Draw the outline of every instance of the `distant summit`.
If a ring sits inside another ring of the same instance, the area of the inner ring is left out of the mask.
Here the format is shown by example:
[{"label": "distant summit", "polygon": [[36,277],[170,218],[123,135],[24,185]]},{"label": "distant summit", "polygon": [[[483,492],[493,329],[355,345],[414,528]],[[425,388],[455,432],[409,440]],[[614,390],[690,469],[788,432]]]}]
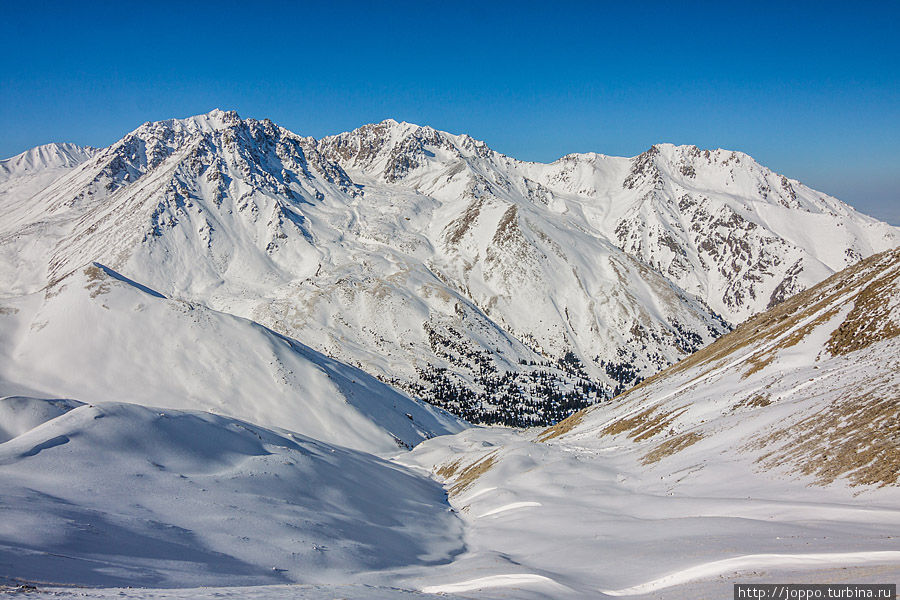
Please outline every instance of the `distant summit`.
[{"label": "distant summit", "polygon": [[33,148],[8,159],[0,160],[0,178],[7,178],[39,170],[74,167],[85,161],[98,152],[96,148],[80,146],[72,143],[50,143]]}]

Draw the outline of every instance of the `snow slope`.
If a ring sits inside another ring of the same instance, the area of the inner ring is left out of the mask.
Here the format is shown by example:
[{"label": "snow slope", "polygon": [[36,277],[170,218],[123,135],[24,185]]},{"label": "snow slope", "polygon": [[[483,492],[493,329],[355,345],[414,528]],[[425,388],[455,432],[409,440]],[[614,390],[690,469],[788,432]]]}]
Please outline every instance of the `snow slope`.
[{"label": "snow slope", "polygon": [[[202,412],[170,410],[113,402],[75,406],[0,445],[0,482],[4,515],[0,525],[0,563],[3,577],[17,580],[99,586],[181,587],[346,581],[366,572],[375,579],[380,570],[446,563],[463,548],[461,523],[447,508],[445,494],[439,485],[371,455],[328,444],[282,430],[269,430],[246,422]],[[55,401],[31,399],[32,413],[41,403],[59,406]],[[0,409],[9,414],[8,398],[3,400]]]}]

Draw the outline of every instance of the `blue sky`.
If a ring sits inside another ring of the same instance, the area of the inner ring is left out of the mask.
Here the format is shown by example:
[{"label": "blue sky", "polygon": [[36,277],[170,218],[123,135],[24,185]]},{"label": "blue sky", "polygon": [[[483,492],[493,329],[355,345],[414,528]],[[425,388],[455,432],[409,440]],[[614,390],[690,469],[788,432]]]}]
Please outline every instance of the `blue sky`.
[{"label": "blue sky", "polygon": [[867,213],[900,224],[900,3],[629,2],[509,3],[419,0],[415,2],[232,3],[168,2],[61,2],[5,3],[0,24],[0,156],[7,157],[44,142],[68,141],[99,146],[108,145],[144,121],[187,116],[219,108],[236,110],[244,117],[269,118],[295,132],[318,137],[389,117],[479,137],[497,150],[522,159],[549,161],[567,153],[588,151],[633,156],[658,141],[746,151],[767,166],[845,200]]}]

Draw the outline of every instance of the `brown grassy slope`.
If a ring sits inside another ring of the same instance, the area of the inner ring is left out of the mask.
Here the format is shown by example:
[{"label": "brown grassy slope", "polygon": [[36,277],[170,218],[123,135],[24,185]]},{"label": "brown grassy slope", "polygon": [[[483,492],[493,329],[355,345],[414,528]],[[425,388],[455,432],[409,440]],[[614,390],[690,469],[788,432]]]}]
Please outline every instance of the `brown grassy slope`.
[{"label": "brown grassy slope", "polygon": [[436,474],[448,482],[453,481],[448,491],[450,497],[458,495],[467,489],[478,480],[481,476],[492,468],[495,464],[497,451],[493,451],[467,465],[463,464],[461,459],[448,463],[442,465],[436,470]]}]

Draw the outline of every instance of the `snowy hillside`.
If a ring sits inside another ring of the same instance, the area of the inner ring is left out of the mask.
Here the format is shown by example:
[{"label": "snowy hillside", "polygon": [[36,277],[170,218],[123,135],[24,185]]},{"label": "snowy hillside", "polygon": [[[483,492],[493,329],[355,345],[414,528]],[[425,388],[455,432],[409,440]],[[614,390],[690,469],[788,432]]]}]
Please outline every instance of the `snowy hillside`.
[{"label": "snowy hillside", "polygon": [[559,424],[547,435],[574,443],[608,437],[642,452],[644,464],[695,462],[692,476],[699,476],[706,458],[728,452],[753,460],[756,470],[802,476],[817,484],[892,486],[900,484],[900,456],[896,453],[897,407],[900,387],[900,248],[868,258],[772,309],[754,317],[723,338],[617,398],[610,404],[581,412]]},{"label": "snowy hillside", "polygon": [[[900,386],[900,249],[872,257],[754,318],[710,346],[610,402],[591,407],[550,428],[517,433],[498,429],[476,429],[426,442],[401,460],[427,468],[446,482],[452,502],[466,521],[470,552],[450,565],[437,569],[423,589],[498,597],[572,598],[605,597],[671,598],[730,597],[734,582],[894,582],[900,574],[900,509],[900,462],[897,445]],[[503,594],[510,584],[528,591]]]},{"label": "snowy hillside", "polygon": [[379,453],[410,447],[429,437],[458,431],[464,426],[457,419],[420,401],[413,400],[358,369],[330,359],[304,345],[247,320],[184,301],[175,300],[127,279],[103,265],[93,264],[71,274],[36,294],[0,301],[0,395],[76,398],[87,402],[124,401],[159,407],[207,410],[271,427],[281,427],[333,444]]},{"label": "snowy hillside", "polygon": [[320,140],[299,136],[268,121],[242,120],[233,112],[216,111],[196,117],[145,124],[35,192],[16,196],[0,223],[0,288],[8,297],[35,294],[95,261],[168,297],[255,321],[472,420],[517,425],[553,422],[586,405],[615,394],[716,339],[733,324],[859,258],[898,244],[898,230],[863,216],[843,204],[772,173],[741,154],[659,146],[633,159],[573,154],[551,164],[524,163],[491,151],[482,141],[391,120]]}]

